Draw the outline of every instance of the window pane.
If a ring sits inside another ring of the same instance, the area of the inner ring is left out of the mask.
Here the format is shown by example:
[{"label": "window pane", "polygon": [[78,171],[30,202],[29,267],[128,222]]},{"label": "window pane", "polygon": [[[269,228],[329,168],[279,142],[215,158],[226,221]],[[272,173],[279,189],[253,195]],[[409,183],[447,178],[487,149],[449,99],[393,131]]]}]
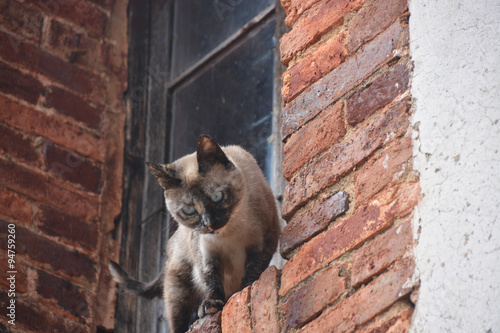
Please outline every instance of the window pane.
[{"label": "window pane", "polygon": [[209,52],[216,47],[249,21],[270,5],[274,3],[274,0],[176,0],[175,2],[172,75],[175,77],[184,71]]},{"label": "window pane", "polygon": [[273,39],[275,23],[274,18],[264,23],[216,63],[208,67],[191,80],[176,90],[173,95],[173,111],[174,115],[173,124],[173,154],[175,159],[194,151],[199,134],[210,134],[219,144],[239,144],[252,153],[256,158],[261,168],[265,171],[268,145],[267,139],[271,134],[272,129],[273,55]]}]

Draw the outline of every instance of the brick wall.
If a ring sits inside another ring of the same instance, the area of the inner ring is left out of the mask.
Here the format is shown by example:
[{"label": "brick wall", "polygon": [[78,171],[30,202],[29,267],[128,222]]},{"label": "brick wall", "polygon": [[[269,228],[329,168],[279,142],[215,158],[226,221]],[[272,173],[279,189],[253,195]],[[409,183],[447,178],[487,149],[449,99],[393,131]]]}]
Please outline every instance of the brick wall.
[{"label": "brick wall", "polygon": [[[111,234],[116,216],[120,213],[122,181],[124,109],[122,95],[126,87],[127,67],[127,1],[121,0],[0,0],[0,237],[3,245],[0,251],[1,283],[1,301],[0,332],[95,332],[97,327],[112,328],[114,319],[114,293],[107,268],[107,258],[116,258],[118,248]],[[9,224],[15,224],[16,315],[15,326],[10,325],[5,313],[9,298],[7,294],[9,287],[5,275],[9,269],[6,240]]]},{"label": "brick wall", "polygon": [[224,332],[404,332],[408,330],[414,307],[411,300],[415,286],[412,278],[414,267],[412,256],[413,238],[411,215],[420,195],[418,175],[413,169],[410,117],[412,108],[409,90],[412,70],[408,46],[408,6],[406,0],[281,0],[287,14],[286,23],[291,29],[280,41],[282,62],[288,67],[283,76],[282,92],[284,105],[281,128],[285,157],[282,170],[288,182],[281,213],[288,223],[282,234],[280,252],[289,260],[280,271],[273,267],[269,268],[256,283],[231,298],[220,316],[205,321],[206,327],[218,331],[218,320]]}]

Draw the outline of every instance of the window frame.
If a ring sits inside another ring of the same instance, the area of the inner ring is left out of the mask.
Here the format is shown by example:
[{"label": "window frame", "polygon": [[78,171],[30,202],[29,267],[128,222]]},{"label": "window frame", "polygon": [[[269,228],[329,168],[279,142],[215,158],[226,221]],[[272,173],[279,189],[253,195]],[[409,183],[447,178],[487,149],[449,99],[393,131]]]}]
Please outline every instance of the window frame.
[{"label": "window frame", "polygon": [[[122,212],[116,223],[114,236],[120,245],[120,264],[133,276],[145,281],[152,280],[161,270],[166,260],[164,250],[166,246],[169,223],[161,189],[145,167],[145,161],[159,162],[170,161],[171,134],[168,129],[172,121],[172,89],[186,80],[205,64],[222,54],[225,48],[231,47],[248,33],[248,24],[188,69],[186,73],[170,81],[170,64],[173,24],[173,0],[130,0],[128,16],[129,40],[128,89],[124,99],[127,105],[127,118],[125,132],[125,149],[123,171],[123,187]],[[274,60],[272,132],[272,169],[270,183],[274,193],[279,197],[284,191],[285,181],[282,175],[283,149],[279,128],[282,108],[281,89],[281,77],[285,69],[280,60],[278,41],[288,28],[284,24],[285,14],[278,0],[266,10],[261,16],[275,15],[276,19]],[[168,332],[168,328],[164,315],[162,300],[149,301],[123,292],[118,292],[115,317],[115,332]],[[144,241],[147,236],[156,235],[153,241]]]}]

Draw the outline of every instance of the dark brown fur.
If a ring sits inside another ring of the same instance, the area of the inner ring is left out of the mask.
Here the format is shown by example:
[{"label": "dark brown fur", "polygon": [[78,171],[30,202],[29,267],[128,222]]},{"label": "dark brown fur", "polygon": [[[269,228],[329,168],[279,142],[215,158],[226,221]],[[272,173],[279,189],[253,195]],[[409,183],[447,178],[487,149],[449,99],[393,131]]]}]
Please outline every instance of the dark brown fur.
[{"label": "dark brown fur", "polygon": [[232,294],[253,283],[267,267],[276,249],[280,232],[279,221],[273,194],[255,160],[248,152],[237,146],[219,147],[209,136],[201,136],[198,142],[197,152],[186,156],[168,165],[149,165],[153,173],[164,190],[166,206],[179,226],[167,244],[167,260],[163,276],[147,285],[134,280],[119,267],[111,267],[115,279],[134,291],[145,296],[151,296],[151,289],[158,288],[158,283],[163,284],[163,295],[170,327],[172,332],[183,332],[188,329],[190,317],[199,297],[202,301],[198,309],[199,317],[219,311]]}]

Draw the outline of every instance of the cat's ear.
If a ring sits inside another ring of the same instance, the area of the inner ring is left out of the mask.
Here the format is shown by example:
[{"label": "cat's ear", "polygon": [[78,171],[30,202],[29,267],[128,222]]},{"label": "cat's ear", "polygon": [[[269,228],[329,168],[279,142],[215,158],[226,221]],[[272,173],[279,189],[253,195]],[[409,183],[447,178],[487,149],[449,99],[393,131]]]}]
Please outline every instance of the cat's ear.
[{"label": "cat's ear", "polygon": [[150,169],[152,173],[156,178],[159,183],[165,190],[173,188],[178,186],[181,184],[181,180],[176,177],[175,168],[171,165],[155,164],[146,162],[146,164]]},{"label": "cat's ear", "polygon": [[226,170],[231,170],[235,167],[227,157],[219,145],[210,137],[206,135],[201,135],[198,140],[197,151],[198,172],[202,175],[206,173],[216,164],[222,165]]}]

